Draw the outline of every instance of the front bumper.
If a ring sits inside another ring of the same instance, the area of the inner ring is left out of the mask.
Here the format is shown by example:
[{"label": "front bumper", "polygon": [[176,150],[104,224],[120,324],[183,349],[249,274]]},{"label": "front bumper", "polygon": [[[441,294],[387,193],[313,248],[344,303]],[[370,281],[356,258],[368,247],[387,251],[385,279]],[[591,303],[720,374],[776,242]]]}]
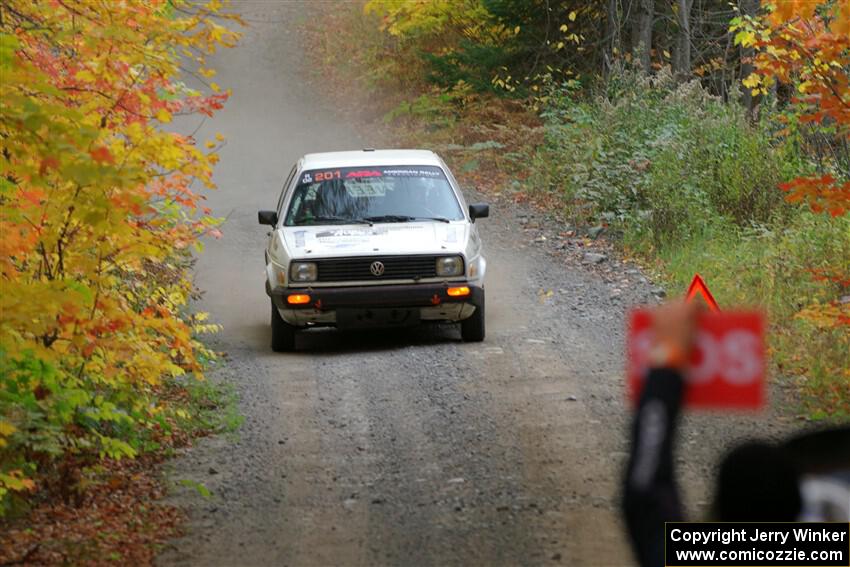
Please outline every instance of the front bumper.
[{"label": "front bumper", "polygon": [[[420,320],[436,320],[459,321],[469,317],[475,310],[475,306],[481,303],[484,293],[484,289],[462,282],[452,282],[452,284],[444,283],[335,287],[277,288],[267,291],[284,320],[293,325],[325,324],[332,325],[337,324],[337,311],[354,311],[396,309],[418,311]],[[310,296],[309,303],[294,305],[287,302],[289,294],[306,294]],[[469,286],[470,294],[458,297],[448,295],[448,287]]]}]

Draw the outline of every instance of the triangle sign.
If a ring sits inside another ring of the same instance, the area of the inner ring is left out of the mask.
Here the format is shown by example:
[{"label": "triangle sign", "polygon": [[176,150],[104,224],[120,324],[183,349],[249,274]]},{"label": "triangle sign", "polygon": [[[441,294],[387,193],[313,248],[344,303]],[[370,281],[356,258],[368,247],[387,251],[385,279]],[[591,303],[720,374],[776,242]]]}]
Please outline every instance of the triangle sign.
[{"label": "triangle sign", "polygon": [[686,301],[689,302],[693,301],[696,296],[700,295],[711,311],[720,311],[719,307],[701,276],[697,273],[694,277],[689,286],[686,297]]}]

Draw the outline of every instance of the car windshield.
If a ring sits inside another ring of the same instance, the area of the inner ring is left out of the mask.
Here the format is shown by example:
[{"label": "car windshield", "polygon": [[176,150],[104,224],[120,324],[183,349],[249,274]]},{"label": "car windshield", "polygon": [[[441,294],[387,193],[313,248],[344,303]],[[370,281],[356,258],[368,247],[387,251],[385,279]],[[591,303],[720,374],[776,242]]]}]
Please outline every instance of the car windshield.
[{"label": "car windshield", "polygon": [[445,222],[464,219],[462,211],[454,192],[441,168],[434,166],[380,166],[303,171],[290,202],[285,218],[285,226],[354,223],[392,222],[406,222],[429,220]]}]

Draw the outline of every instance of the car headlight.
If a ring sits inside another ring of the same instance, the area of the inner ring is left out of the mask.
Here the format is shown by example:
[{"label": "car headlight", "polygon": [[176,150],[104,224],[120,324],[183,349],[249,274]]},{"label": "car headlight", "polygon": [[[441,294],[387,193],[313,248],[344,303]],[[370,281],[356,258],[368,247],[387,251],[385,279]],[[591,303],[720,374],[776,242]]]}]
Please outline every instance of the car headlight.
[{"label": "car headlight", "polygon": [[316,263],[310,262],[293,262],[290,266],[290,279],[294,282],[311,282],[317,280],[317,267]]},{"label": "car headlight", "polygon": [[450,256],[448,257],[441,257],[436,259],[436,274],[441,277],[450,276],[458,276],[463,274],[464,266],[462,257],[458,256]]}]

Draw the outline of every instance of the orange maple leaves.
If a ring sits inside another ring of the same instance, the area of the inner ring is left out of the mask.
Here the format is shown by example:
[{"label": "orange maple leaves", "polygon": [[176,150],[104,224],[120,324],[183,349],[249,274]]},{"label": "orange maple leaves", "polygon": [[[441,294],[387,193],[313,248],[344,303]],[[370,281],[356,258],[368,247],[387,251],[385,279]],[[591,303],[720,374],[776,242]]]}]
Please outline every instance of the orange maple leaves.
[{"label": "orange maple leaves", "polygon": [[[827,4],[824,0],[778,0],[773,3],[773,9],[769,16],[770,23],[777,27],[796,20],[805,21],[814,19],[818,16],[817,12]],[[846,5],[842,8],[842,2],[835,2],[838,14],[834,16],[830,27],[832,33],[840,35],[850,33],[850,18],[846,12],[850,9]]]},{"label": "orange maple leaves", "polygon": [[826,212],[833,216],[839,216],[847,213],[850,202],[850,181],[840,183],[830,174],[817,177],[802,177],[779,185],[780,189],[788,193],[786,199],[790,202],[807,202],[812,210],[817,213]]}]

